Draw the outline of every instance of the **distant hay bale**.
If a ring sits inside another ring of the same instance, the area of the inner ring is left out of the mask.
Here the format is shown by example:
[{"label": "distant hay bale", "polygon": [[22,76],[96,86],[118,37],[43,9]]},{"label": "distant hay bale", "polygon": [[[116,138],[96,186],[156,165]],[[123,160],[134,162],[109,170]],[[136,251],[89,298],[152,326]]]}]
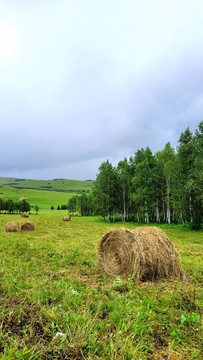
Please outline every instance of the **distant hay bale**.
[{"label": "distant hay bale", "polygon": [[104,272],[109,275],[118,275],[122,277],[126,277],[130,274],[134,274],[135,279],[142,281],[152,280],[151,281],[158,279],[183,276],[183,271],[180,265],[178,252],[164,232],[160,229],[156,227],[141,227],[135,229],[129,230],[122,228],[116,229],[109,232],[103,236],[98,246],[98,252],[97,265],[100,271]]},{"label": "distant hay bale", "polygon": [[63,221],[71,221],[71,217],[69,216],[63,216]]},{"label": "distant hay bale", "polygon": [[35,228],[34,223],[30,221],[24,221],[21,225],[21,230],[26,231],[33,231]]},{"label": "distant hay bale", "polygon": [[20,231],[18,222],[14,221],[10,222],[8,222],[5,226],[5,231],[8,232],[18,232]]},{"label": "distant hay bale", "polygon": [[29,216],[30,215],[25,212],[22,213],[20,213],[20,216],[24,218],[28,218]]}]

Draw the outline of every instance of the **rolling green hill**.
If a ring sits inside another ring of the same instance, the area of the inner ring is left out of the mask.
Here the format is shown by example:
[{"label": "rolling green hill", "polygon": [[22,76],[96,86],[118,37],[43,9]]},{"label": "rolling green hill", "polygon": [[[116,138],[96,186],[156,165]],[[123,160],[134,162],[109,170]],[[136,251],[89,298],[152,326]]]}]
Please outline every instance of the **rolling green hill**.
[{"label": "rolling green hill", "polygon": [[94,182],[93,180],[88,180],[84,181],[76,180],[58,179],[50,180],[38,180],[24,179],[4,177],[0,177],[0,184],[14,188],[21,189],[27,189],[52,191],[74,193],[90,192]]},{"label": "rolling green hill", "polygon": [[38,205],[41,211],[42,210],[46,210],[51,208],[51,206],[54,206],[55,210],[58,206],[64,205],[68,205],[67,204],[71,196],[73,196],[77,194],[73,192],[46,191],[30,189],[19,189],[6,186],[0,185],[0,197],[4,200],[12,199],[14,202],[18,202],[20,200],[26,199],[32,207],[33,206]]}]

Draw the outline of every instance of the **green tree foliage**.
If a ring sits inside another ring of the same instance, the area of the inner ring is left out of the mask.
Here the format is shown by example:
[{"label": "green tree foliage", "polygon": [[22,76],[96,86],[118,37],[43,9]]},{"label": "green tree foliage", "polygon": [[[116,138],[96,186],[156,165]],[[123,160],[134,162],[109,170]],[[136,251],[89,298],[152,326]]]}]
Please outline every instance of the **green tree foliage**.
[{"label": "green tree foliage", "polygon": [[179,139],[179,143],[177,157],[177,168],[178,180],[177,178],[178,191],[180,195],[179,199],[180,205],[181,215],[184,221],[191,221],[192,219],[191,207],[192,201],[192,194],[189,179],[193,168],[194,160],[194,155],[193,138],[192,134],[188,128],[182,133]]},{"label": "green tree foliage", "polygon": [[94,185],[93,192],[94,197],[95,201],[95,208],[96,212],[101,214],[109,219],[112,214],[117,210],[118,204],[118,179],[116,170],[108,160],[105,162],[103,162],[99,168],[99,174],[98,174]]},{"label": "green tree foliage", "polygon": [[177,172],[179,176],[177,181],[179,196],[179,205],[180,211],[181,216],[185,222],[191,221],[193,229],[200,229],[201,224],[203,209],[202,188],[203,190],[203,121],[201,121],[198,128],[193,136],[188,127],[180,136],[177,157]]},{"label": "green tree foliage", "polygon": [[143,149],[137,151],[135,155],[133,160],[134,164],[134,175],[132,178],[133,191],[131,195],[134,203],[137,210],[137,217],[138,221],[143,221],[148,223],[148,222],[153,220],[153,216],[154,210],[156,203],[156,181],[155,177],[156,173],[155,171],[156,163],[155,158],[152,153],[148,146],[145,150]]},{"label": "green tree foliage", "polygon": [[194,161],[192,176],[190,176],[190,184],[193,196],[192,197],[192,227],[197,230],[200,229],[203,215],[203,121],[201,121],[193,139],[194,143],[195,158]]},{"label": "green tree foliage", "polygon": [[162,221],[169,223],[171,222],[171,216],[173,212],[173,221],[174,219],[173,197],[172,199],[174,182],[175,160],[175,150],[171,147],[170,143],[167,143],[162,151],[160,151],[155,154],[157,162],[157,184],[158,188],[157,195],[157,199],[158,209],[160,209],[160,214]]},{"label": "green tree foliage", "polygon": [[18,202],[14,202],[14,201],[10,199],[6,200],[4,200],[0,198],[0,212],[3,211],[10,213],[10,214],[14,212],[25,212],[30,211],[30,204],[25,200]]},{"label": "green tree foliage", "polygon": [[127,216],[127,220],[128,218],[130,206],[130,195],[131,183],[130,170],[130,166],[126,158],[124,160],[119,162],[116,170],[117,172],[117,176],[119,192],[119,198],[120,210],[122,213],[123,217],[123,221],[125,221]]},{"label": "green tree foliage", "polygon": [[80,212],[82,216],[88,216],[93,214],[93,195],[91,194],[87,195],[86,192],[79,197],[79,212]]},{"label": "green tree foliage", "polygon": [[20,211],[23,212],[29,212],[30,210],[30,204],[24,199],[23,199],[20,204]]},{"label": "green tree foliage", "polygon": [[177,149],[172,148],[170,143],[167,143],[162,151],[159,151],[154,155],[149,147],[140,149],[128,161],[126,158],[118,163],[117,167],[113,167],[109,160],[103,162],[99,168],[99,173],[96,179],[92,193],[73,197],[69,200],[68,209],[73,212],[77,211],[85,216],[95,214],[99,214],[108,220],[113,216],[116,215],[124,221],[131,220],[141,222],[165,222],[170,224],[172,222],[190,222],[193,229],[200,229],[203,215],[203,122],[202,120],[193,136],[188,127],[181,135]]},{"label": "green tree foliage", "polygon": [[68,206],[68,210],[72,212],[72,213],[77,212],[79,212],[79,197],[80,196],[76,195],[74,196],[69,199]]},{"label": "green tree foliage", "polygon": [[89,194],[85,193],[84,193],[80,196],[76,195],[69,199],[69,201],[67,207],[69,211],[73,213],[78,212],[83,216],[86,216],[93,215],[94,211],[94,201],[93,194],[91,193]]},{"label": "green tree foliage", "polygon": [[6,210],[10,213],[14,212],[15,208],[15,204],[14,204],[13,200],[8,200],[6,203]]},{"label": "green tree foliage", "polygon": [[39,211],[39,206],[37,204],[36,206],[35,204],[34,209],[36,213],[37,215]]},{"label": "green tree foliage", "polygon": [[61,210],[67,210],[68,209],[68,205],[64,204],[61,205]]},{"label": "green tree foliage", "polygon": [[4,210],[5,207],[4,202],[0,197],[0,213],[3,209]]}]

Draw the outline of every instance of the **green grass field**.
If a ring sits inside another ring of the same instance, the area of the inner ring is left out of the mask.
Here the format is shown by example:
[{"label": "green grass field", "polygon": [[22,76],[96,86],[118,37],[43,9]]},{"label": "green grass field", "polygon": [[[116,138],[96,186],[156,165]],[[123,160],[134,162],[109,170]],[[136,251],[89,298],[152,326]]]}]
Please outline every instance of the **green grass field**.
[{"label": "green grass field", "polygon": [[187,276],[187,281],[181,282],[178,278],[174,281],[136,282],[130,276],[127,282],[117,277],[108,277],[98,272],[96,265],[96,248],[101,237],[109,230],[119,226],[133,228],[139,225],[131,223],[120,223],[112,224],[104,223],[97,217],[73,217],[70,222],[63,222],[62,217],[66,211],[45,211],[35,215],[31,215],[29,220],[35,222],[36,230],[32,232],[6,233],[4,228],[7,221],[16,220],[21,224],[24,220],[18,215],[0,215],[0,359],[44,359],[88,359],[143,360],[150,359],[161,360],[202,359],[201,336],[201,300],[203,260],[201,256],[203,248],[202,241],[202,232],[192,232],[176,226],[163,228],[179,252],[182,266]]},{"label": "green grass field", "polygon": [[10,178],[0,177],[0,184],[3,185],[10,186],[16,188],[30,189],[39,190],[70,192],[76,193],[87,192],[91,191],[94,181],[90,180],[85,181],[75,180],[62,179],[48,180],[36,180],[26,179]]},{"label": "green grass field", "polygon": [[25,198],[29,203],[32,206],[38,205],[40,210],[47,210],[51,208],[52,205],[56,208],[58,207],[56,206],[66,205],[71,197],[77,194],[73,192],[70,193],[62,192],[38,190],[26,189],[18,189],[6,186],[4,186],[0,185],[0,197],[3,199],[8,200],[6,199],[11,199],[16,202],[20,199]]}]

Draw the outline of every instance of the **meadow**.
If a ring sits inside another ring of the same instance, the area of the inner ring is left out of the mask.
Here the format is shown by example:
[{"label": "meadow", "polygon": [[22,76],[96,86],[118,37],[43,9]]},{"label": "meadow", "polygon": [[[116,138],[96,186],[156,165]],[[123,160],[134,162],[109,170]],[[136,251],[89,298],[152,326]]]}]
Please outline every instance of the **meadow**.
[{"label": "meadow", "polygon": [[74,193],[88,192],[90,191],[93,185],[94,181],[92,180],[81,181],[79,180],[65,179],[43,180],[22,179],[16,178],[12,178],[0,177],[0,184],[3,185],[10,186],[18,189],[26,189],[43,190],[65,192],[76,192]]},{"label": "meadow", "polygon": [[24,220],[18,215],[0,214],[0,332],[0,359],[33,359],[86,359],[145,360],[150,359],[161,360],[202,359],[201,337],[202,305],[201,299],[203,262],[202,258],[203,240],[202,232],[190,231],[182,226],[161,226],[180,253],[181,264],[186,274],[186,280],[165,280],[154,282],[138,282],[130,275],[127,281],[118,277],[110,277],[98,272],[96,264],[97,246],[100,239],[109,230],[116,227],[136,228],[138,223],[119,223],[111,224],[102,222],[100,217],[72,217],[71,222],[63,222],[62,217],[67,211],[40,211],[38,215],[31,214],[29,220],[34,222],[36,229],[32,232],[6,233],[4,228],[7,221],[16,220],[21,224]]},{"label": "meadow", "polygon": [[[72,192],[68,193],[64,192],[49,191],[32,189],[18,189],[6,186],[4,186],[0,185],[0,196],[3,200],[7,199],[11,199],[17,203],[20,199],[24,198],[28,201],[30,205],[34,207],[36,205],[39,207],[40,211],[43,210],[50,210],[51,206],[55,208],[62,205],[67,205],[69,200],[72,196],[76,195],[76,193]],[[31,211],[35,211],[33,210],[31,209]]]}]

